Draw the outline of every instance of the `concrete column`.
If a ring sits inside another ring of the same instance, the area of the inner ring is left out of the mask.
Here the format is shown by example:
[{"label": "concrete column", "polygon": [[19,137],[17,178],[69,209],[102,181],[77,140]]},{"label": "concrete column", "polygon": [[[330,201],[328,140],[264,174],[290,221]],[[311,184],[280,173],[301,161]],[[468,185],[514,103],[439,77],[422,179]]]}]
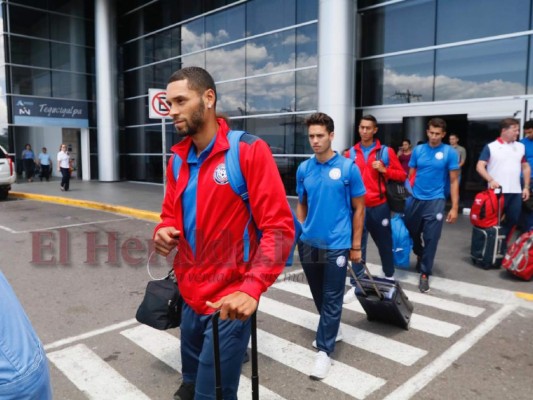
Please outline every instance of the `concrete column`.
[{"label": "concrete column", "polygon": [[96,81],[97,127],[99,181],[119,181],[119,159],[118,136],[117,77],[116,54],[115,18],[114,1],[102,0],[95,0],[95,29],[96,63]]},{"label": "concrete column", "polygon": [[80,156],[82,164],[81,166],[82,174],[82,180],[87,181],[91,180],[90,159],[90,134],[88,128],[81,128],[80,139]]},{"label": "concrete column", "polygon": [[333,118],[335,125],[335,138],[333,144],[335,150],[340,151],[352,145],[354,128],[355,108],[354,100],[355,70],[355,57],[356,53],[355,44],[355,13],[356,9],[355,0],[319,0],[318,39],[318,111],[326,113]]}]

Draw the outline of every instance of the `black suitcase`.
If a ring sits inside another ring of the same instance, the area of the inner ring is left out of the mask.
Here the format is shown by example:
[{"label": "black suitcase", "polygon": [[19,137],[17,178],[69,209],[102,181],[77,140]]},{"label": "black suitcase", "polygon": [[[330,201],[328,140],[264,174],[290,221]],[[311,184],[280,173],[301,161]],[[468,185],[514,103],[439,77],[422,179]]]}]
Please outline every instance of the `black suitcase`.
[{"label": "black suitcase", "polygon": [[402,289],[398,281],[392,281],[382,278],[373,277],[364,262],[363,262],[368,278],[357,278],[350,266],[349,269],[356,282],[356,286],[355,293],[358,300],[365,311],[369,321],[379,321],[392,324],[408,330],[410,323],[413,310],[413,306]]},{"label": "black suitcase", "polygon": [[471,258],[474,265],[478,265],[485,269],[496,268],[500,268],[504,255],[502,251],[505,237],[501,232],[501,213],[499,197],[502,195],[501,188],[498,192],[496,188],[498,211],[498,224],[492,227],[486,228],[473,227],[471,239]]},{"label": "black suitcase", "polygon": [[[251,382],[252,390],[252,400],[259,400],[259,383],[258,370],[257,347],[257,327],[256,312],[254,312],[251,317],[251,358],[252,366],[251,364],[252,372]],[[215,391],[217,400],[223,400],[220,360],[219,339],[219,333],[218,324],[220,311],[218,310],[212,315],[213,337],[213,344],[215,368],[215,385],[216,383]]]}]

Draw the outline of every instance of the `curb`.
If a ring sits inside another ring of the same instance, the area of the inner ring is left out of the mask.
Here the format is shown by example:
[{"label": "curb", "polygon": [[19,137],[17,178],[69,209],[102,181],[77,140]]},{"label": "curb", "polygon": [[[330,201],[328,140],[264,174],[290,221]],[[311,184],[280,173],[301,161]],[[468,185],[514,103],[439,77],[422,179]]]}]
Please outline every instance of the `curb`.
[{"label": "curb", "polygon": [[521,292],[515,292],[516,297],[523,299],[527,301],[533,302],[533,293]]},{"label": "curb", "polygon": [[27,199],[71,206],[98,210],[103,211],[110,212],[133,217],[139,219],[155,222],[160,222],[160,218],[159,213],[122,206],[113,205],[86,200],[81,200],[55,196],[10,191],[8,195],[17,198]]}]

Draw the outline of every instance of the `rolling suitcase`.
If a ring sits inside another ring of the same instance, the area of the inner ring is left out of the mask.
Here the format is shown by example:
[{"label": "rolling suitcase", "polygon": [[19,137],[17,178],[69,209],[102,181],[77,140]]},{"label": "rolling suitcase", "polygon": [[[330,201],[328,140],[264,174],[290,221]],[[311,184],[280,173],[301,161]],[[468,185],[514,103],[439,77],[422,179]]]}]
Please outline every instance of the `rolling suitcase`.
[{"label": "rolling suitcase", "polygon": [[[251,379],[252,393],[252,400],[259,400],[259,383],[258,370],[257,347],[257,327],[256,312],[254,312],[251,317],[251,347],[252,375]],[[222,385],[220,362],[219,337],[218,323],[220,311],[218,310],[212,315],[213,337],[213,344],[215,368],[215,385],[216,383],[215,391],[217,400],[223,400]]]},{"label": "rolling suitcase", "polygon": [[413,310],[413,306],[397,281],[392,281],[385,279],[373,277],[367,267],[365,262],[362,262],[367,274],[368,278],[357,278],[350,265],[349,270],[356,283],[355,293],[358,300],[365,311],[369,322],[374,320],[392,324],[408,330],[410,323]]},{"label": "rolling suitcase", "polygon": [[501,219],[501,203],[500,198],[502,195],[501,190],[494,189],[498,199],[497,215],[498,213],[497,225],[485,228],[474,226],[473,227],[471,239],[471,258],[474,265],[478,265],[485,269],[496,268],[500,268],[504,255],[502,252],[502,246],[506,236],[502,234]]}]

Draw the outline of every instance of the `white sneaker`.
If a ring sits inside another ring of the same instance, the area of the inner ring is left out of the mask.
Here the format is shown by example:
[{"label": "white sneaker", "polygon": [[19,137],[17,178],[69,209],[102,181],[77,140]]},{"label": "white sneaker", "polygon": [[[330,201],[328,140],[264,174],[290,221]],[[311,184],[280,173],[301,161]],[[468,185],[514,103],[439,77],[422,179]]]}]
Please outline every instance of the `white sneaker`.
[{"label": "white sneaker", "polygon": [[332,363],[330,357],[324,351],[319,351],[316,356],[314,365],[311,375],[310,373],[310,378],[314,380],[319,380],[323,379],[327,376]]},{"label": "white sneaker", "polygon": [[343,304],[348,304],[354,301],[355,301],[356,297],[355,293],[355,289],[354,287],[350,287],[350,288],[345,294],[343,298]]},{"label": "white sneaker", "polygon": [[[335,342],[338,342],[343,340],[343,336],[340,326],[336,337]],[[315,348],[317,348],[317,343],[315,339],[312,343],[312,346]]]},{"label": "white sneaker", "polygon": [[393,282],[395,281],[394,275],[393,275],[389,277],[387,276],[383,273],[379,275],[379,278],[385,279],[390,281]]}]

